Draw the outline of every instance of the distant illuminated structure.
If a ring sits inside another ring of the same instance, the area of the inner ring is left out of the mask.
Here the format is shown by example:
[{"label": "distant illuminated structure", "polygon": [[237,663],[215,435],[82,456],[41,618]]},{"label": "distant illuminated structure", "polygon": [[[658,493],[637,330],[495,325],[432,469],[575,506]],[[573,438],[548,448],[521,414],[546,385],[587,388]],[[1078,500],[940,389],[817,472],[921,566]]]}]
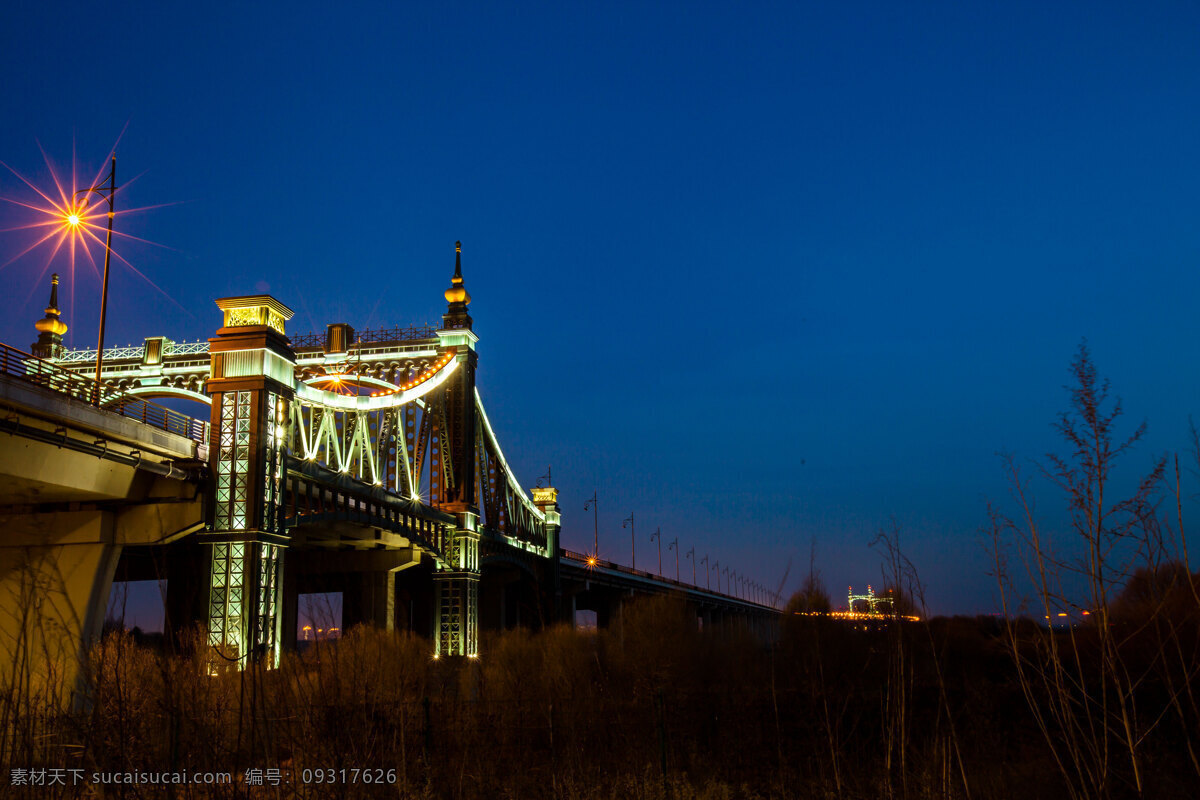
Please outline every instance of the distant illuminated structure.
[{"label": "distant illuminated structure", "polygon": [[309,625],[305,625],[302,629],[302,641],[319,641],[335,639],[339,639],[342,631],[337,627],[333,627],[326,629],[317,627],[314,632],[313,626]]},{"label": "distant illuminated structure", "polygon": [[885,602],[890,604],[890,598],[881,598],[876,596],[871,585],[868,585],[866,594],[854,595],[852,586],[848,586],[848,610],[855,613],[855,602],[867,603],[867,614],[882,616],[884,612],[880,611],[879,604]]},{"label": "distant illuminated structure", "polygon": [[[885,622],[895,619],[912,622],[920,621],[920,616],[899,614],[892,597],[893,590],[887,590],[884,596],[877,596],[872,587],[868,584],[867,593],[855,595],[852,587],[848,587],[848,607],[845,611],[819,612],[795,612],[807,616],[827,616],[834,619],[862,622]],[[864,603],[866,610],[855,610],[856,602],[861,609]]]}]

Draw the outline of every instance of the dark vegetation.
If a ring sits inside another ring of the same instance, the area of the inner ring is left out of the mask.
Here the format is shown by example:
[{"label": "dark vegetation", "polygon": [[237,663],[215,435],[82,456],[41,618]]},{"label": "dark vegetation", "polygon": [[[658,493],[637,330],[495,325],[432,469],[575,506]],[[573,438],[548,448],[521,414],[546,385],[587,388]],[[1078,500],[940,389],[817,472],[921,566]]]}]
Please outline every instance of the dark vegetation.
[{"label": "dark vegetation", "polygon": [[[366,628],[284,659],[282,665],[209,677],[202,647],[191,657],[165,655],[157,644],[114,630],[94,651],[86,673],[90,706],[84,713],[59,714],[10,692],[5,703],[0,758],[5,766],[77,766],[87,771],[288,769],[292,783],[276,788],[179,788],[175,797],[822,798],[1188,798],[1200,796],[1200,580],[1188,567],[1179,460],[1158,459],[1125,497],[1112,487],[1113,461],[1139,438],[1114,439],[1119,404],[1108,406],[1105,387],[1081,348],[1071,410],[1058,421],[1070,452],[1049,459],[1044,474],[1064,491],[1072,517],[1067,535],[1051,536],[1038,526],[1027,482],[1010,459],[1016,516],[993,508],[988,535],[1006,615],[862,625],[803,613],[828,609],[829,599],[814,569],[790,601],[775,636],[766,641],[735,625],[698,630],[693,611],[675,597],[632,603],[614,628],[597,632],[563,629],[485,635],[480,660],[431,659],[428,641]],[[923,610],[923,589],[893,527],[878,539],[895,613]],[[394,768],[395,786],[303,785],[303,769]],[[165,796],[165,792],[109,790],[105,796]]]},{"label": "dark vegetation", "polygon": [[[431,660],[428,641],[366,628],[288,659],[279,667],[208,677],[202,657],[168,657],[115,631],[94,651],[89,682],[94,706],[85,714],[26,718],[7,742],[6,764],[76,766],[89,770],[242,770],[274,766],[290,770],[294,782],[277,796],[329,797],[822,797],[859,798],[893,797],[1056,798],[1070,796],[1068,781],[1046,741],[1010,654],[1013,640],[1024,658],[1037,658],[1050,633],[1030,621],[1010,626],[998,618],[944,618],[863,629],[827,618],[788,616],[773,646],[737,628],[700,632],[683,602],[663,597],[630,606],[619,630],[588,632],[559,628],[533,634],[518,630],[486,638],[481,660]],[[1173,680],[1150,669],[1157,650],[1180,646],[1191,657],[1197,652],[1199,614],[1186,586],[1161,584],[1147,574],[1115,604],[1126,609],[1163,600],[1181,604],[1170,633],[1146,624],[1142,610],[1116,624],[1127,629],[1130,668],[1150,672],[1137,691],[1146,709],[1171,706]],[[1189,698],[1183,717],[1168,713],[1144,734],[1144,797],[1192,797],[1198,774],[1190,754],[1196,735]],[[297,785],[301,769],[368,767],[395,769],[396,787]],[[1092,658],[1101,646],[1094,625],[1053,633],[1060,645]],[[1137,796],[1130,770],[1114,752],[1110,796]],[[233,789],[181,787],[178,797],[234,797]],[[145,788],[123,795],[108,796],[153,796]],[[265,786],[249,796],[276,796]]]}]

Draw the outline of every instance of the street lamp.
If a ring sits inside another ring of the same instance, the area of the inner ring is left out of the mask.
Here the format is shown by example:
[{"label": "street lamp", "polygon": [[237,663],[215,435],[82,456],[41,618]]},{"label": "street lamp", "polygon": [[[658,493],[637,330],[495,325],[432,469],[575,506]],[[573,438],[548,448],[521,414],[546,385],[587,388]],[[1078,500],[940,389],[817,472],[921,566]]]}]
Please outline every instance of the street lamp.
[{"label": "street lamp", "polygon": [[719,594],[721,590],[721,584],[720,580],[721,574],[719,561],[712,562],[712,568],[716,571],[718,584],[717,591]]},{"label": "street lamp", "polygon": [[662,578],[661,551],[661,529],[656,527],[656,531],[651,536],[651,541],[657,541],[658,563],[658,573]]},{"label": "street lamp", "polygon": [[593,496],[585,505],[584,510],[594,510],[594,544],[593,555],[598,561],[598,490],[595,490]]},{"label": "street lamp", "polygon": [[632,511],[630,517],[623,521],[622,526],[623,528],[628,527],[631,529],[631,568],[636,570],[636,540],[634,520],[634,514]]},{"label": "street lamp", "polygon": [[113,224],[115,209],[115,193],[117,189],[115,182],[115,168],[116,160],[114,152],[111,158],[110,174],[107,178],[108,186],[101,184],[77,191],[73,195],[72,200],[81,194],[85,195],[83,203],[79,208],[72,208],[66,219],[67,223],[75,228],[82,224],[80,212],[87,206],[87,194],[93,193],[106,197],[108,204],[107,225],[100,314],[95,376],[96,386],[96,405],[100,406],[100,391],[106,318],[106,312]]},{"label": "street lamp", "polygon": [[693,566],[693,586],[697,586],[696,569],[695,549],[693,546],[686,555],[691,561]]},{"label": "street lamp", "polygon": [[706,554],[704,558],[700,561],[706,566],[706,590],[711,589],[711,568],[709,564],[709,556]]},{"label": "street lamp", "polygon": [[668,550],[675,550],[676,557],[677,573],[676,580],[678,584],[680,579],[678,538],[676,537],[669,545]]}]

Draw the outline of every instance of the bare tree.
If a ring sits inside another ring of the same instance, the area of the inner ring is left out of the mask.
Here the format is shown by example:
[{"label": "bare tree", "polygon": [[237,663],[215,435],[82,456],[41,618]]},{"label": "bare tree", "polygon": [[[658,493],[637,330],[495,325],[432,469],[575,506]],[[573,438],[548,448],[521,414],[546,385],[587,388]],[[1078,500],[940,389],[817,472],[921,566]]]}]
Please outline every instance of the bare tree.
[{"label": "bare tree", "polygon": [[[1124,410],[1119,400],[1110,400],[1110,382],[1100,378],[1086,345],[1082,342],[1071,365],[1070,406],[1053,425],[1069,447],[1064,454],[1049,454],[1039,471],[1061,489],[1068,505],[1070,536],[1060,552],[1039,527],[1028,482],[1011,456],[1006,459],[1006,473],[1021,512],[1014,520],[992,507],[990,531],[1001,599],[1007,620],[1007,640],[1027,703],[1074,797],[1108,797],[1118,778],[1140,796],[1146,791],[1144,756],[1147,736],[1165,712],[1139,704],[1139,689],[1149,674],[1143,667],[1132,668],[1119,631],[1112,624],[1112,603],[1121,587],[1139,566],[1154,561],[1163,532],[1156,515],[1167,460],[1156,458],[1128,495],[1119,497],[1113,484],[1116,465],[1145,435],[1145,422],[1123,439],[1115,430]],[[1046,624],[1017,628],[1017,598],[1024,596],[1023,588],[1031,592]]]}]

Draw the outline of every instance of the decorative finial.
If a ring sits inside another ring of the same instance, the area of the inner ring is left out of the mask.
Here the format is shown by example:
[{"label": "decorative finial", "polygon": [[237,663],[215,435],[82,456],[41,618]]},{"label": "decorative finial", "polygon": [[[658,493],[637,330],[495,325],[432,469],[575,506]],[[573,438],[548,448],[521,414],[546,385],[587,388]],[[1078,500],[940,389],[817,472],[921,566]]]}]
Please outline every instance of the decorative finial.
[{"label": "decorative finial", "polygon": [[52,308],[56,313],[59,311],[58,307],[57,290],[59,283],[59,277],[58,273],[52,273],[51,290],[49,305],[47,312],[48,314]]},{"label": "decorative finial", "polygon": [[42,319],[35,322],[35,328],[39,333],[57,337],[61,342],[61,336],[67,332],[68,326],[60,318],[62,313],[58,307],[57,291],[59,282],[59,275],[53,272],[52,277],[49,304],[45,311],[46,316]]},{"label": "decorative finial", "polygon": [[469,304],[471,300],[470,296],[463,285],[463,279],[461,269],[461,241],[456,241],[456,259],[455,270],[452,280],[452,286],[445,291],[444,295],[448,303],[452,305],[456,304],[460,304],[464,306]]}]

